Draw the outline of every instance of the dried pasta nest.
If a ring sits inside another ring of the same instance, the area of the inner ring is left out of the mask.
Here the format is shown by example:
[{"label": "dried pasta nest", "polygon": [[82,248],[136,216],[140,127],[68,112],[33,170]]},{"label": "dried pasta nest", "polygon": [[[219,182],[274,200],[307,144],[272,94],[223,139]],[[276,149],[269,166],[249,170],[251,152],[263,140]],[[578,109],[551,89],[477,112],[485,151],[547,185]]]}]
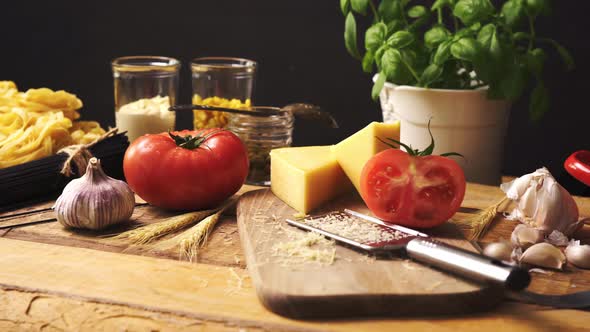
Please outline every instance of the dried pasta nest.
[{"label": "dried pasta nest", "polygon": [[75,95],[62,90],[54,91],[48,88],[30,89],[25,92],[18,91],[16,84],[11,81],[0,81],[0,168],[4,168],[43,158],[52,155],[65,146],[76,144],[87,144],[104,134],[105,130],[95,121],[76,121],[81,115],[77,112],[83,105],[82,101]]}]

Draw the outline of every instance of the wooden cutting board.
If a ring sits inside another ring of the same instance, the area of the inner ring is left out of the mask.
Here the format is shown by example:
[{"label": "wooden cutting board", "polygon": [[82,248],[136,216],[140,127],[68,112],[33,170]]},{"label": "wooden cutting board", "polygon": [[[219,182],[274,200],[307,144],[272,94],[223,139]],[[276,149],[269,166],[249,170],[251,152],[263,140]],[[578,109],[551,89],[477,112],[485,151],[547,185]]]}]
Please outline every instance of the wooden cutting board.
[{"label": "wooden cutting board", "polygon": [[[501,290],[477,285],[397,256],[382,258],[371,257],[362,252],[328,241],[305,248],[308,254],[306,259],[298,258],[290,249],[292,245],[308,233],[287,224],[284,219],[294,217],[296,211],[285,204],[268,189],[262,189],[244,194],[238,202],[237,213],[238,228],[248,270],[259,299],[269,310],[282,315],[297,318],[328,317],[344,317],[374,315],[422,315],[463,313],[486,310],[499,302],[503,295]],[[429,234],[451,244],[474,250],[468,241],[464,240],[451,223],[429,231]],[[368,214],[368,210],[358,195],[351,195],[332,202],[314,213],[321,213],[348,208]],[[321,252],[321,261],[314,261],[310,255]],[[325,253],[334,253],[334,261],[329,263],[331,256]]]}]

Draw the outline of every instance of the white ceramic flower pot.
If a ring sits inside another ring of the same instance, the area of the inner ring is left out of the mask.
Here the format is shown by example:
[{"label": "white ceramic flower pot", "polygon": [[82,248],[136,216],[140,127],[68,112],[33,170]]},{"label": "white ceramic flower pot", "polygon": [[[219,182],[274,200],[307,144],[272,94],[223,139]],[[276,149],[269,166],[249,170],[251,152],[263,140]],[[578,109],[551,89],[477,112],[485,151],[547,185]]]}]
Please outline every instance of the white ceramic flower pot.
[{"label": "white ceramic flower pot", "polygon": [[466,90],[427,89],[408,86],[397,86],[387,82],[380,96],[385,122],[393,121],[397,119],[401,120],[401,130],[400,137],[401,141],[415,148],[424,149],[431,143],[427,128],[429,119],[431,130],[435,140],[434,154],[449,152],[461,153],[465,158],[452,157],[463,167],[467,181],[493,185],[498,185],[501,180],[501,170],[504,141],[511,102],[503,100],[491,100],[486,97],[487,89]]}]

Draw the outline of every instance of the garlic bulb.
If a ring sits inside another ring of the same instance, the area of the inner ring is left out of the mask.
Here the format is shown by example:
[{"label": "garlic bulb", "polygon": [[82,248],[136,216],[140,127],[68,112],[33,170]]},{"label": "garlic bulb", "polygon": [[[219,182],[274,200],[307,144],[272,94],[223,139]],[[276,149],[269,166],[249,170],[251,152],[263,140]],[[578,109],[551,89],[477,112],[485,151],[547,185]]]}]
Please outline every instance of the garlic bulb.
[{"label": "garlic bulb", "polygon": [[586,269],[590,269],[590,245],[580,245],[580,241],[572,239],[567,247],[566,246],[565,253],[567,258],[569,262],[578,267]]},{"label": "garlic bulb", "polygon": [[548,243],[539,243],[532,246],[522,253],[519,259],[519,262],[536,266],[554,269],[561,269],[566,261],[566,256],[556,247]]},{"label": "garlic bulb", "polygon": [[541,168],[532,173],[525,175],[510,182],[501,185],[501,189],[505,192],[508,198],[518,203],[517,207],[513,210],[507,218],[511,220],[518,220],[531,226],[539,229],[549,234],[554,230],[558,230],[567,236],[571,235],[582,226],[582,222],[578,221],[578,207],[570,194],[557,182],[546,168]]},{"label": "garlic bulb", "polygon": [[511,235],[511,242],[514,247],[519,247],[524,250],[537,243],[543,242],[544,238],[544,234],[542,230],[536,229],[524,224],[520,224],[516,226]]},{"label": "garlic bulb", "polygon": [[66,227],[83,228],[98,230],[113,224],[123,222],[129,219],[135,206],[135,195],[125,182],[111,178],[104,173],[98,159],[91,158],[87,167],[86,172],[83,176],[68,183],[54,205],[54,209],[57,215],[57,220]]},{"label": "garlic bulb", "polygon": [[503,261],[511,261],[511,256],[512,248],[509,243],[505,242],[494,242],[496,243],[491,243],[486,246],[483,251],[483,254],[486,256],[497,259]]}]

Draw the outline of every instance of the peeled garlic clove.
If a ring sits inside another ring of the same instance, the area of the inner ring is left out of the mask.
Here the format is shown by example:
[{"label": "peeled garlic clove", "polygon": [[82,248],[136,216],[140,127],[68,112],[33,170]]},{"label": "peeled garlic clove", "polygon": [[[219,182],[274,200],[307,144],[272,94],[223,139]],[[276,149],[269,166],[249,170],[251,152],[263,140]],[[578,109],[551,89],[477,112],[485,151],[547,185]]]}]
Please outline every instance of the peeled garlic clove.
[{"label": "peeled garlic clove", "polygon": [[590,269],[590,245],[580,245],[580,241],[572,239],[568,245],[565,250],[565,254],[569,262],[578,267],[586,269]]},{"label": "peeled garlic clove", "polygon": [[484,255],[492,258],[504,261],[510,261],[511,259],[512,248],[510,244],[506,242],[494,242],[496,243],[491,243],[486,246],[483,251]]},{"label": "peeled garlic clove", "polygon": [[543,242],[544,238],[544,234],[543,231],[530,227],[524,224],[520,224],[516,226],[511,235],[511,242],[514,247],[519,247],[524,250],[537,243]]},{"label": "peeled garlic clove", "polygon": [[523,263],[540,267],[555,269],[562,269],[562,267],[566,262],[566,256],[556,247],[548,243],[539,243],[532,246],[525,251],[520,257],[520,263]]},{"label": "peeled garlic clove", "polygon": [[58,221],[64,226],[76,228],[83,228],[96,230],[104,228],[110,225],[126,221],[131,217],[135,204],[135,198],[134,194],[125,182],[109,177],[103,171],[97,158],[90,158],[85,174],[81,177],[73,180],[67,184],[54,206]]}]

